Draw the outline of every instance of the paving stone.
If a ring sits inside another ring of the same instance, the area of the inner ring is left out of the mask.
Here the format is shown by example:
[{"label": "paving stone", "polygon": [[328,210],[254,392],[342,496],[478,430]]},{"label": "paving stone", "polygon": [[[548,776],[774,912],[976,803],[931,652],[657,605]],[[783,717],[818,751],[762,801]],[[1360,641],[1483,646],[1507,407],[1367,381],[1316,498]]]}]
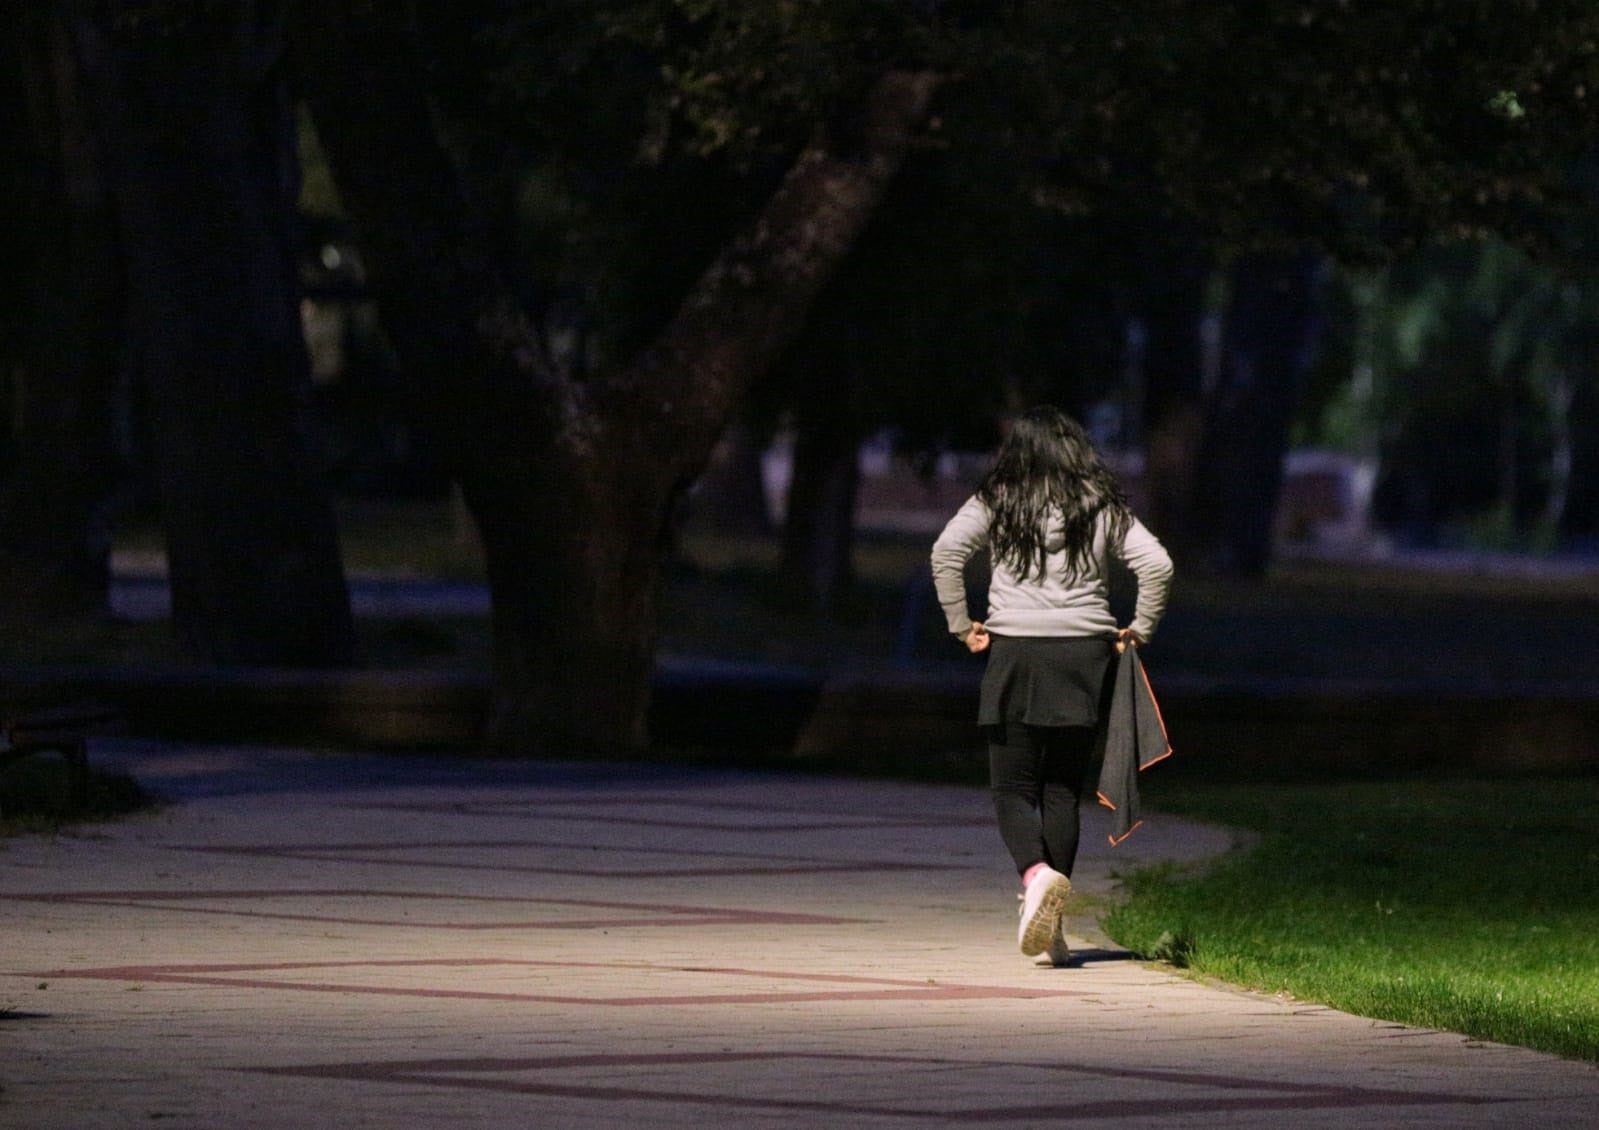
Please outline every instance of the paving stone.
[{"label": "paving stone", "polygon": [[[96,746],[95,764],[125,768],[175,799],[168,808],[116,824],[0,845],[4,949],[0,964],[0,1127],[71,1130],[153,1124],[176,1128],[762,1126],[1417,1126],[1599,1125],[1599,1073],[1586,1064],[1195,982],[1131,959],[1084,917],[1071,920],[1079,957],[1069,969],[1040,969],[1014,950],[1015,885],[980,789],[666,767],[401,758],[127,741]],[[1075,884],[1087,895],[1110,892],[1116,872],[1150,860],[1204,858],[1230,849],[1232,833],[1156,815],[1125,844],[1110,849],[1098,810],[1091,812]]]}]

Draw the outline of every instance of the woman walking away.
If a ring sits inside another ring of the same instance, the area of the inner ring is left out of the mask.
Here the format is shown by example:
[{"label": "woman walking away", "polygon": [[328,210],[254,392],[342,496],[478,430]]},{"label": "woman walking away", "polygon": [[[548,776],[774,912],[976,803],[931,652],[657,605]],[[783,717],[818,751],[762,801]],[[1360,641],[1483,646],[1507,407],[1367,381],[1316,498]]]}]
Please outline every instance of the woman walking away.
[{"label": "woman walking away", "polygon": [[[1173,568],[1168,553],[1133,514],[1116,480],[1077,421],[1053,408],[1039,406],[1021,415],[1002,444],[992,468],[935,541],[931,556],[934,584],[950,630],[972,653],[988,652],[977,717],[988,741],[991,790],[999,831],[1023,881],[1019,943],[1022,953],[1063,965],[1070,955],[1063,934],[1063,912],[1079,841],[1079,809],[1088,781],[1111,659],[1125,647],[1148,642],[1165,610]],[[971,621],[963,572],[970,558],[986,548],[991,570],[986,623]],[[1108,602],[1111,560],[1123,560],[1138,581],[1132,624],[1119,627]]]}]

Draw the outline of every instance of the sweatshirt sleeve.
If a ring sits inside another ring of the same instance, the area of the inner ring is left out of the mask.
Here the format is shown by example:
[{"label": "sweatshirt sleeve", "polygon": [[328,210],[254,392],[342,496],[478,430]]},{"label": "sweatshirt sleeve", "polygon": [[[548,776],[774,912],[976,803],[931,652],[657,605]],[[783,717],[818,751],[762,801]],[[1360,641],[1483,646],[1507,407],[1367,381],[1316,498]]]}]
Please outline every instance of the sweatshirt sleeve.
[{"label": "sweatshirt sleeve", "polygon": [[931,556],[931,567],[936,595],[943,610],[950,633],[963,636],[972,626],[966,599],[965,568],[970,558],[987,546],[989,531],[989,515],[986,507],[974,496],[967,500],[945,527],[933,545]]},{"label": "sweatshirt sleeve", "polygon": [[1137,592],[1134,616],[1130,627],[1145,641],[1150,640],[1166,609],[1173,573],[1173,565],[1167,550],[1135,517],[1127,532],[1118,555],[1134,574],[1137,582]]}]

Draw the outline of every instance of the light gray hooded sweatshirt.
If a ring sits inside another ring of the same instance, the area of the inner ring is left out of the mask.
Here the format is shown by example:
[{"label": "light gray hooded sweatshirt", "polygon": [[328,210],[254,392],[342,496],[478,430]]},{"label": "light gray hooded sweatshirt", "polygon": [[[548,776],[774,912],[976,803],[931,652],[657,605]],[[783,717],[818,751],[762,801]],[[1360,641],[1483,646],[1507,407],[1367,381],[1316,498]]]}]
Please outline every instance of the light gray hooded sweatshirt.
[{"label": "light gray hooded sweatshirt", "polygon": [[[1109,545],[1107,516],[1101,510],[1090,557],[1080,574],[1066,576],[1063,526],[1058,518],[1053,521],[1045,542],[1047,556],[1042,576],[1036,572],[1023,582],[1008,563],[993,562],[988,596],[989,610],[985,625],[991,632],[1003,636],[1068,637],[1112,636],[1119,630],[1109,604],[1109,568],[1113,559],[1124,561],[1138,581],[1135,613],[1130,627],[1147,642],[1165,611],[1173,569],[1170,557],[1160,543],[1135,517],[1120,545]],[[990,511],[975,495],[967,500],[946,526],[932,547],[931,564],[935,588],[951,633],[961,637],[973,626],[966,603],[964,569],[970,558],[990,545]]]}]

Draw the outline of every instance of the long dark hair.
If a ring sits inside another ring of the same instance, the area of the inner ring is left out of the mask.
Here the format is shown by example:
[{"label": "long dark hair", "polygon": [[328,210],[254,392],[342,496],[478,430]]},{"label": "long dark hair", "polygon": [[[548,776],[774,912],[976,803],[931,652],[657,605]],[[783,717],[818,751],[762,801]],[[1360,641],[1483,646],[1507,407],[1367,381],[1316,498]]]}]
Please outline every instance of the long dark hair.
[{"label": "long dark hair", "polygon": [[994,464],[977,487],[977,496],[991,513],[990,539],[992,560],[1009,564],[1024,581],[1036,570],[1042,579],[1047,561],[1046,539],[1051,519],[1058,515],[1064,524],[1066,577],[1078,574],[1088,563],[1093,544],[1096,520],[1101,511],[1108,513],[1110,540],[1119,543],[1132,523],[1132,514],[1125,496],[1111,471],[1102,463],[1087,433],[1074,419],[1049,405],[1030,409],[1017,419],[1001,446]]}]

